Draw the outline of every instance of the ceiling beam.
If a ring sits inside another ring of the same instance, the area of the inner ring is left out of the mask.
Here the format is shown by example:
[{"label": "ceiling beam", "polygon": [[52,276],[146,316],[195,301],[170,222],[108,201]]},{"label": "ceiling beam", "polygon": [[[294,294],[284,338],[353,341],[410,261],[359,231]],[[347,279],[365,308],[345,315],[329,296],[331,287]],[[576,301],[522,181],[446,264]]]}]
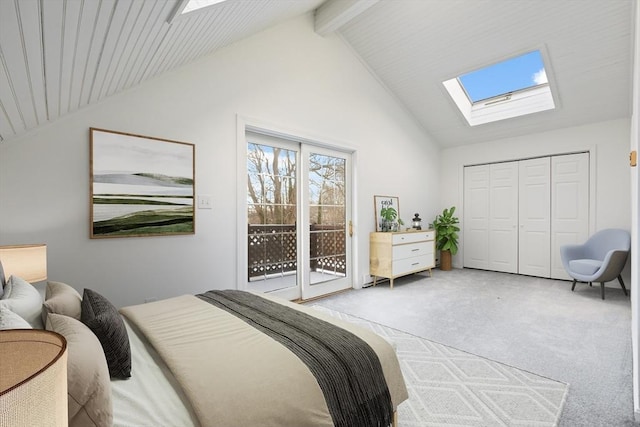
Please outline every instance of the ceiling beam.
[{"label": "ceiling beam", "polygon": [[334,32],[378,2],[380,0],[328,0],[317,9],[315,15],[315,31],[322,36],[326,36]]}]

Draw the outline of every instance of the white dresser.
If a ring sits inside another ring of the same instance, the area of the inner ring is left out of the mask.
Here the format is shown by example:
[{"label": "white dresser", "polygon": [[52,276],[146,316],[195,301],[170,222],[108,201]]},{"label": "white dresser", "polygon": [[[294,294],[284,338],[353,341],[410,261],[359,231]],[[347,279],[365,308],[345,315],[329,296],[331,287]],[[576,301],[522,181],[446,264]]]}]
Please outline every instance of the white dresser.
[{"label": "white dresser", "polygon": [[431,274],[431,269],[435,267],[435,230],[425,230],[421,231],[389,232],[370,232],[370,273],[374,278],[374,287],[378,277],[390,278],[390,289],[393,289],[394,278],[426,270]]}]

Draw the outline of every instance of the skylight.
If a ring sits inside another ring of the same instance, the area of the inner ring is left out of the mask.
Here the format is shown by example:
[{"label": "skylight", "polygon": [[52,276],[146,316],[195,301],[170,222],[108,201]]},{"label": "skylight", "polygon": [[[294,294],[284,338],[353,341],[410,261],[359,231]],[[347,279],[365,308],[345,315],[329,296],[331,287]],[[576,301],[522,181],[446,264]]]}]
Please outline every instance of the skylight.
[{"label": "skylight", "polygon": [[472,126],[520,116],[556,108],[548,82],[547,74],[541,52],[537,50],[461,75],[443,82],[445,87],[467,121]]},{"label": "skylight", "polygon": [[227,0],[189,0],[187,4],[182,11],[181,14],[185,14],[189,12],[213,5]]},{"label": "skylight", "polygon": [[458,78],[465,90],[470,100],[474,103],[491,98],[503,96],[509,93],[532,88],[539,85],[548,83],[544,66],[541,55],[539,51],[534,51],[529,53],[494,64],[463,75]]}]

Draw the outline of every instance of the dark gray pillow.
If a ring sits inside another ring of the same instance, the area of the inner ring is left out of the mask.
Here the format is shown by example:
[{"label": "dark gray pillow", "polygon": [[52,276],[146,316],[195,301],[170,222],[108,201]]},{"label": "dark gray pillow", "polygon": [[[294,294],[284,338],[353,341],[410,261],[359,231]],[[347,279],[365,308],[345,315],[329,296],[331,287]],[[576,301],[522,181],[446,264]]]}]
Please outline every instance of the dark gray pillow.
[{"label": "dark gray pillow", "polygon": [[123,379],[131,377],[131,354],[130,345],[126,329],[123,320],[115,307],[104,297],[98,293],[90,289],[85,288],[81,305],[81,321],[96,335],[102,346],[107,361],[110,377]]},{"label": "dark gray pillow", "polygon": [[0,297],[3,295],[4,291],[4,287],[6,283],[5,276],[3,268],[1,261],[0,262]]}]

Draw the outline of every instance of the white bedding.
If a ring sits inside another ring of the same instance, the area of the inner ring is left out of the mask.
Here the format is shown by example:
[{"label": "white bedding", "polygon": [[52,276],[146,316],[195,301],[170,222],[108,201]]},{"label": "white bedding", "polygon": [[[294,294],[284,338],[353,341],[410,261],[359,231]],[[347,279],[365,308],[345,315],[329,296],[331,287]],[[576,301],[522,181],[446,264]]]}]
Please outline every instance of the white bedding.
[{"label": "white bedding", "polygon": [[[174,427],[209,426],[254,425],[255,420],[261,420],[261,425],[280,426],[303,426],[333,425],[327,404],[317,381],[307,366],[284,346],[235,316],[191,295],[185,295],[157,302],[122,308],[123,319],[129,335],[132,358],[132,377],[124,381],[111,381],[114,412],[114,427],[136,427],[151,426]],[[408,397],[407,391],[393,346],[374,333],[307,307],[285,301],[276,300],[281,304],[323,319],[355,334],[369,344],[379,358],[394,408]],[[268,300],[272,297],[260,295]]]},{"label": "white bedding", "polygon": [[132,377],[126,380],[111,380],[113,406],[114,414],[113,419],[115,427],[190,427],[199,425],[188,401],[175,379],[165,364],[157,353],[142,334],[123,317],[130,342],[132,357]]}]

